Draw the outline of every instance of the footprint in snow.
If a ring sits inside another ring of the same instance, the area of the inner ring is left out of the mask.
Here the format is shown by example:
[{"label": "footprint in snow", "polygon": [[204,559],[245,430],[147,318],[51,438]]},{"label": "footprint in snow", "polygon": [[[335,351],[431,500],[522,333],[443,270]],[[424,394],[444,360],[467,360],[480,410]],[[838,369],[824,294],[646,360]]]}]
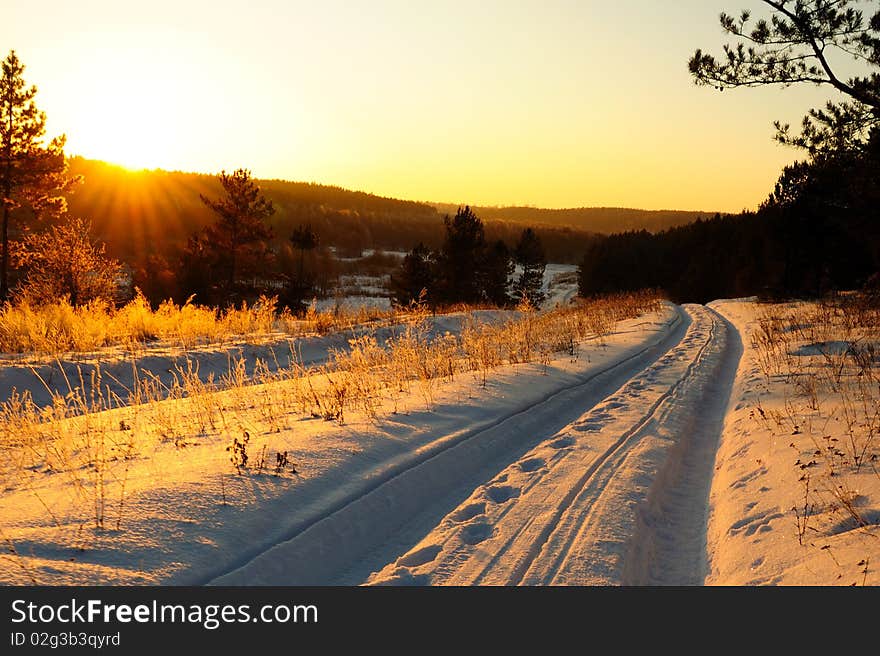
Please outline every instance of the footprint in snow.
[{"label": "footprint in snow", "polygon": [[486,489],[485,496],[495,503],[503,503],[514,497],[518,496],[520,491],[518,488],[511,486],[493,486]]},{"label": "footprint in snow", "polygon": [[771,521],[784,517],[783,513],[766,511],[742,519],[731,525],[729,532],[734,535],[741,533],[746,536],[751,536],[757,533],[763,533],[772,531]]},{"label": "footprint in snow", "polygon": [[476,545],[486,540],[492,535],[493,529],[489,523],[479,522],[464,526],[460,534],[463,542],[470,545]]},{"label": "footprint in snow", "polygon": [[577,425],[573,427],[575,431],[582,432],[600,432],[605,425],[604,421],[591,420]]},{"label": "footprint in snow", "polygon": [[486,506],[486,502],[478,502],[476,503],[472,503],[459,509],[452,514],[451,518],[454,522],[458,523],[467,521],[485,512]]},{"label": "footprint in snow", "polygon": [[526,472],[531,472],[539,469],[545,465],[545,460],[542,458],[532,458],[522,461],[518,465],[521,471]]},{"label": "footprint in snow", "polygon": [[442,550],[442,545],[429,545],[405,555],[398,560],[396,564],[403,567],[417,567],[428,563],[434,560]]},{"label": "footprint in snow", "polygon": [[375,580],[372,585],[383,586],[426,586],[431,584],[430,576],[427,574],[413,574],[408,568],[402,567],[398,567],[386,578]]}]

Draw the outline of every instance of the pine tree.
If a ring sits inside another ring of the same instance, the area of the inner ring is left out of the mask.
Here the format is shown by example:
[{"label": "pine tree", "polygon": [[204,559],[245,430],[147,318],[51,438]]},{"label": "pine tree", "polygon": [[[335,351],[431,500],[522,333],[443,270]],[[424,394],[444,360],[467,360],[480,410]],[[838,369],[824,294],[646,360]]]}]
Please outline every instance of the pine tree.
[{"label": "pine tree", "polygon": [[118,262],[105,256],[105,245],[92,239],[90,222],[77,218],[69,218],[64,222],[43,232],[30,235],[25,243],[23,262],[28,271],[17,295],[34,304],[50,303],[65,296],[73,306],[79,306],[98,299],[113,301],[118,291],[121,268]]},{"label": "pine tree", "polygon": [[515,265],[509,249],[502,240],[498,240],[488,248],[483,271],[484,277],[482,285],[486,301],[500,307],[508,306],[511,301],[509,291],[513,274],[515,270]]},{"label": "pine tree", "polygon": [[272,237],[272,230],[264,221],[275,212],[272,202],[263,196],[259,187],[251,178],[250,170],[238,169],[233,174],[221,172],[218,177],[226,196],[218,200],[211,200],[200,194],[201,201],[219,216],[218,221],[204,230],[201,247],[207,250],[206,258],[225,274],[227,301],[234,292],[240,276],[257,272],[267,254],[266,241]]},{"label": "pine tree", "polygon": [[526,300],[534,307],[539,307],[546,297],[542,291],[546,260],[544,250],[540,239],[532,228],[526,228],[522,233],[519,241],[514,251],[515,262],[523,269],[514,284],[513,291],[513,297],[516,302]]},{"label": "pine tree", "polygon": [[319,236],[312,227],[310,223],[306,223],[295,228],[289,239],[293,247],[299,251],[298,272],[294,274],[288,271],[281,275],[285,280],[284,288],[279,300],[281,305],[297,312],[303,311],[307,308],[306,301],[315,295],[315,274],[306,275],[304,267],[305,251],[311,251],[317,248],[320,242]]},{"label": "pine tree", "polygon": [[425,299],[434,305],[434,293],[436,285],[436,278],[435,255],[421,242],[405,256],[398,272],[392,278],[391,284],[396,303],[405,306]]},{"label": "pine tree", "polygon": [[2,63],[2,75],[0,79],[0,191],[3,208],[2,229],[2,255],[0,259],[0,300],[7,300],[9,291],[10,247],[10,230],[14,221],[27,219],[19,210],[30,212],[31,218],[58,217],[67,209],[62,195],[80,180],[67,175],[67,164],[63,150],[66,141],[63,135],[55,138],[45,147],[42,142],[45,131],[46,115],[37,109],[34,99],[38,89],[34,86],[27,87],[22,76],[25,68],[13,50]]},{"label": "pine tree", "polygon": [[725,44],[720,58],[697,50],[687,64],[696,83],[720,89],[774,85],[784,87],[807,84],[836,90],[840,95],[823,106],[810,109],[802,121],[800,133],[793,133],[790,125],[775,121],[777,142],[805,150],[809,159],[786,167],[772,194],[758,212],[772,228],[765,233],[763,246],[781,266],[781,271],[770,274],[777,278],[774,293],[821,293],[862,283],[880,262],[877,215],[878,199],[878,145],[880,141],[880,10],[875,2],[852,0],[762,0],[769,14],[754,21],[750,10],[720,16],[720,25],[736,42]]},{"label": "pine tree", "polygon": [[310,223],[296,227],[290,237],[290,240],[294,247],[300,251],[299,266],[299,279],[302,280],[304,273],[304,252],[307,250],[311,251],[318,247],[320,240],[318,235],[313,229]]},{"label": "pine tree", "polygon": [[181,296],[185,299],[195,297],[201,303],[218,303],[221,299],[216,294],[214,273],[217,269],[217,257],[216,249],[208,243],[205,230],[200,233],[190,236],[177,262],[176,276],[180,283]]},{"label": "pine tree", "polygon": [[474,303],[483,299],[483,290],[481,286],[487,246],[482,222],[469,207],[459,208],[452,219],[447,215],[444,219],[446,233],[444,243],[439,254],[438,263],[440,275],[440,294],[444,302],[455,302]]},{"label": "pine tree", "polygon": [[[717,58],[698,49],[688,61],[688,68],[697,84],[723,89],[772,85],[786,87],[796,84],[810,84],[833,88],[849,100],[841,102],[829,101],[824,108],[814,108],[803,118],[801,134],[792,136],[789,124],[775,123],[778,142],[806,149],[811,155],[864,145],[872,130],[880,125],[880,9],[867,19],[862,10],[871,4],[848,0],[762,0],[770,12],[769,18],[752,19],[752,11],[744,10],[737,16],[725,13],[720,14],[721,29],[737,39],[737,43],[723,45],[723,56]],[[843,75],[860,68],[860,74],[846,79]],[[840,62],[849,59],[856,65],[843,67]]]}]

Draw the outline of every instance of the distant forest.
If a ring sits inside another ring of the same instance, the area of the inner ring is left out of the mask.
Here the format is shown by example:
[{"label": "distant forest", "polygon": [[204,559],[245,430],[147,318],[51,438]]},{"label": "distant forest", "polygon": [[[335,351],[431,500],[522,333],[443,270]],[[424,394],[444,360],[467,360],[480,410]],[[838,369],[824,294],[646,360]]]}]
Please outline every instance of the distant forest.
[{"label": "distant forest", "polygon": [[[472,206],[470,208],[487,222],[500,221],[532,225],[565,226],[602,234],[644,230],[651,233],[693,222],[698,219],[712,216],[716,212],[673,210],[647,210],[607,207],[586,207],[563,209],[546,209],[520,206],[510,207],[488,206]],[[440,213],[454,215],[457,209],[456,205],[441,203],[431,203]]]},{"label": "distant forest", "polygon": [[[95,234],[107,244],[108,254],[130,263],[144,262],[151,254],[173,259],[183,249],[189,237],[211,223],[215,217],[200,199],[200,194],[213,198],[222,191],[216,175],[158,171],[133,172],[104,162],[71,157],[69,173],[82,175],[85,181],[66,197],[71,215],[90,217]],[[334,246],[341,255],[359,256],[363,249],[409,251],[417,242],[438,249],[444,237],[443,215],[454,215],[459,207],[398,200],[321,184],[275,180],[258,180],[263,194],[275,205],[276,212],[267,219],[279,243],[284,242],[298,225],[311,224],[324,246]],[[666,211],[657,212],[614,208],[585,208],[566,210],[485,207],[472,209],[483,219],[487,240],[515,244],[525,225],[532,227],[541,239],[549,262],[578,263],[598,232],[611,232],[630,229],[658,231],[673,225],[681,225],[710,214]]]},{"label": "distant forest", "polygon": [[880,293],[880,130],[875,129],[869,139],[857,149],[823,154],[808,162],[799,162],[785,168],[773,192],[756,212],[716,217],[652,234],[645,231],[632,231],[600,237],[589,246],[580,265],[580,293],[585,296],[605,292],[655,287],[664,289],[675,302],[706,302],[719,298],[756,295],[768,299],[820,296],[833,291],[870,287],[873,293]]}]

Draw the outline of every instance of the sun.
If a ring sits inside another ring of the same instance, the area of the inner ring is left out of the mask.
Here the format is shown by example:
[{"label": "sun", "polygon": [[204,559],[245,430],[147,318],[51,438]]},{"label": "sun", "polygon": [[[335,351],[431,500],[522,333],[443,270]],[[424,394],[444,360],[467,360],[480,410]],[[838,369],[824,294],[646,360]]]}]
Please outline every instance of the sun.
[{"label": "sun", "polygon": [[95,114],[93,121],[87,124],[80,137],[82,143],[88,145],[89,155],[99,159],[121,165],[131,169],[171,168],[176,158],[175,145],[178,141],[173,113],[170,106],[158,96],[133,88],[118,90]]},{"label": "sun", "polygon": [[75,143],[71,140],[71,149],[86,157],[106,161],[136,170],[161,168],[173,169],[180,158],[179,118],[175,109],[185,99],[185,92],[176,80],[148,62],[128,60],[107,64],[103,77],[104,83],[87,102],[81,103],[76,127],[71,136],[75,135]]}]

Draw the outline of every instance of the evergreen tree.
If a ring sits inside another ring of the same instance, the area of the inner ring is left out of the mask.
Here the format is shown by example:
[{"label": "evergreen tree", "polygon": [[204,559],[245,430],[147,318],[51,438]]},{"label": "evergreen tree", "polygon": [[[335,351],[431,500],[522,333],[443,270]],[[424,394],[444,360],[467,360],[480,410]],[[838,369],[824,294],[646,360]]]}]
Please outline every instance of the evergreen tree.
[{"label": "evergreen tree", "polygon": [[78,218],[69,218],[63,223],[53,226],[46,231],[30,235],[25,243],[23,261],[28,271],[18,294],[22,298],[35,304],[50,303],[65,296],[74,307],[99,299],[114,301],[118,291],[121,268],[118,262],[105,256],[105,245],[92,240],[91,226],[88,222]]},{"label": "evergreen tree", "polygon": [[522,233],[514,251],[515,262],[521,267],[521,272],[514,284],[513,291],[513,298],[518,303],[525,300],[534,307],[539,307],[546,297],[542,291],[544,273],[546,266],[546,259],[541,240],[531,228],[526,228]]},{"label": "evergreen tree", "polygon": [[289,239],[293,247],[299,251],[298,271],[295,275],[288,272],[281,274],[285,280],[284,290],[279,300],[282,305],[298,312],[306,310],[306,301],[315,295],[315,275],[306,276],[304,265],[305,251],[311,251],[317,248],[320,242],[319,236],[312,228],[311,223],[306,223],[294,229]]},{"label": "evergreen tree", "polygon": [[238,169],[230,175],[223,170],[218,177],[226,196],[217,200],[212,200],[200,194],[201,201],[219,217],[216,223],[205,229],[201,240],[208,258],[220,272],[225,273],[226,301],[234,293],[241,277],[254,274],[265,270],[265,260],[268,255],[266,241],[272,237],[272,230],[264,221],[275,212],[273,204],[263,196],[259,187],[251,178],[250,170]]},{"label": "evergreen tree", "polygon": [[138,289],[154,308],[158,307],[163,301],[179,299],[179,282],[177,274],[166,256],[160,253],[149,254],[145,259],[135,262],[132,274],[132,285]]},{"label": "evergreen tree", "polygon": [[180,282],[180,288],[183,297],[175,300],[185,301],[194,296],[201,303],[219,303],[221,300],[217,293],[214,273],[217,269],[218,251],[209,244],[204,230],[200,233],[192,236],[188,240],[177,263],[176,277]]},{"label": "evergreen tree", "polygon": [[483,299],[483,290],[481,286],[487,246],[482,222],[469,207],[459,208],[454,217],[444,216],[445,238],[438,258],[439,278],[439,292],[442,301],[451,302],[476,303]]},{"label": "evergreen tree", "polygon": [[[31,218],[54,217],[60,216],[66,208],[62,193],[69,190],[78,180],[67,175],[67,163],[63,151],[65,140],[64,135],[55,138],[45,147],[42,142],[45,131],[46,115],[37,109],[34,100],[37,90],[35,86],[27,87],[22,76],[24,67],[13,50],[2,63],[2,75],[0,79],[0,191],[3,208],[0,265],[0,301],[7,299],[9,291],[10,247],[10,225],[17,219],[24,221],[28,212]],[[26,211],[24,217],[19,210]]]},{"label": "evergreen tree", "polygon": [[[755,21],[748,10],[736,17],[722,13],[720,26],[738,42],[725,45],[719,59],[697,50],[687,64],[696,82],[720,89],[772,85],[811,84],[835,89],[845,100],[810,110],[803,120],[800,134],[793,134],[788,124],[775,123],[779,143],[804,149],[809,159],[786,167],[769,199],[759,208],[760,225],[749,221],[740,222],[736,235],[727,235],[725,224],[713,224],[704,235],[713,242],[711,259],[727,265],[728,273],[738,269],[733,285],[755,284],[761,266],[739,267],[730,262],[732,249],[723,240],[739,236],[761,255],[766,294],[819,294],[830,289],[850,288],[863,283],[880,262],[880,229],[877,222],[880,131],[880,9],[867,18],[862,10],[875,3],[861,3],[856,0],[763,0],[770,14]],[[716,265],[710,269],[716,281],[722,276]],[[845,57],[854,63],[844,69],[840,63]]]},{"label": "evergreen tree", "polygon": [[487,301],[497,306],[502,307],[509,305],[511,301],[509,290],[515,269],[515,265],[508,248],[502,240],[497,240],[487,250],[484,269],[483,292]]},{"label": "evergreen tree", "polygon": [[312,228],[311,224],[309,223],[296,227],[289,238],[294,247],[300,252],[299,265],[299,278],[302,279],[304,274],[304,252],[314,250],[319,245],[320,241],[318,234]]},{"label": "evergreen tree", "polygon": [[[789,125],[776,122],[777,138],[782,143],[805,148],[813,155],[823,151],[845,149],[865,141],[873,128],[880,123],[880,9],[866,20],[857,0],[761,0],[770,10],[770,16],[753,22],[750,10],[744,10],[736,17],[722,12],[720,19],[721,27],[739,42],[723,46],[723,57],[716,58],[697,49],[687,64],[696,83],[720,89],[772,85],[787,86],[803,83],[831,87],[849,99],[843,102],[829,102],[824,109],[813,109],[803,118],[801,134],[792,136]],[[840,59],[851,59],[866,68],[862,73],[845,80],[838,67]]]},{"label": "evergreen tree", "polygon": [[423,243],[419,243],[405,257],[398,272],[392,278],[391,285],[396,304],[405,306],[415,302],[426,300],[434,306],[434,293],[436,285],[436,270],[435,255]]}]

